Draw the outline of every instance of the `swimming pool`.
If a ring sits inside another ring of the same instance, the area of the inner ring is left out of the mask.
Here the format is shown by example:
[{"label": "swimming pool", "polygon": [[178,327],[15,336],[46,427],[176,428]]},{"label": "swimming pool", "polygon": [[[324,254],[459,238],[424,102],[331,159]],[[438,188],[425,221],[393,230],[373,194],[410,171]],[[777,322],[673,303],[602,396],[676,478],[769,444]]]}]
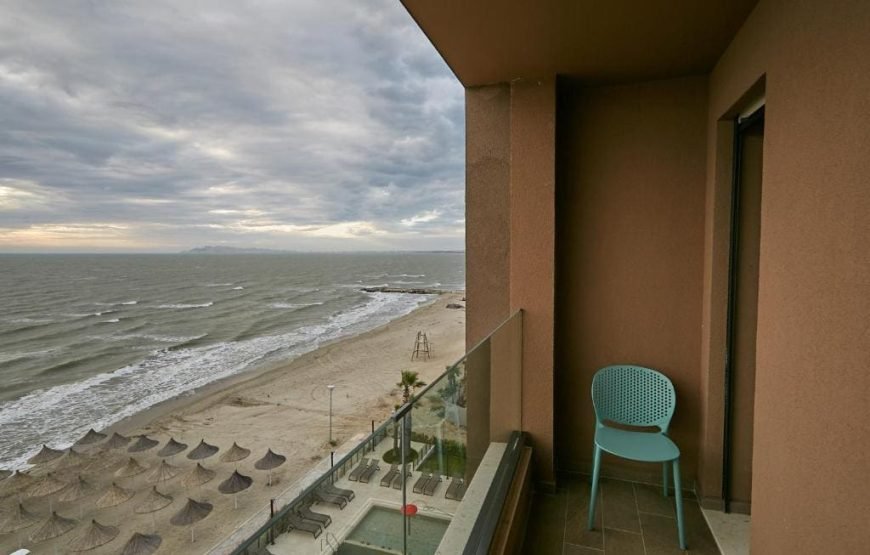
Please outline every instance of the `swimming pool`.
[{"label": "swimming pool", "polygon": [[[374,505],[348,535],[337,551],[337,555],[377,555],[401,553],[403,545],[403,515],[397,510]],[[411,517],[408,539],[408,554],[413,555],[434,555],[437,548],[449,525],[449,520],[421,515]]]}]

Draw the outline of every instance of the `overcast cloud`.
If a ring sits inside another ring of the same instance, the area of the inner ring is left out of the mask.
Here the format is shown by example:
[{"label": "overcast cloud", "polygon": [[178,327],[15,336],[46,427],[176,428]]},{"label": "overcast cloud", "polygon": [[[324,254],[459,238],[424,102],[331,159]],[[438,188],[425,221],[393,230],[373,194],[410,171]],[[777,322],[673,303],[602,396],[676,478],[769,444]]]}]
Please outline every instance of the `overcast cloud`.
[{"label": "overcast cloud", "polygon": [[464,121],[462,88],[397,0],[284,0],[0,1],[0,251],[173,251],[207,244],[312,250],[398,249],[459,249],[464,245]]}]

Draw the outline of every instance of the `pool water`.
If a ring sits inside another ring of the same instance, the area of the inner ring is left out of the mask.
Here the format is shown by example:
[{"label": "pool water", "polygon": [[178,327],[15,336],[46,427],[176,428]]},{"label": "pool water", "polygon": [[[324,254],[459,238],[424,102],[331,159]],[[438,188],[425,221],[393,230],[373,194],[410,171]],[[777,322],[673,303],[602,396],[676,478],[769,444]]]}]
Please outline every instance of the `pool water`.
[{"label": "pool water", "polygon": [[[402,553],[403,543],[403,515],[397,510],[374,506],[367,513],[346,538],[337,551],[337,555],[376,555]],[[434,555],[437,548],[449,525],[449,520],[419,515],[410,518],[410,531],[408,537],[408,555]]]}]

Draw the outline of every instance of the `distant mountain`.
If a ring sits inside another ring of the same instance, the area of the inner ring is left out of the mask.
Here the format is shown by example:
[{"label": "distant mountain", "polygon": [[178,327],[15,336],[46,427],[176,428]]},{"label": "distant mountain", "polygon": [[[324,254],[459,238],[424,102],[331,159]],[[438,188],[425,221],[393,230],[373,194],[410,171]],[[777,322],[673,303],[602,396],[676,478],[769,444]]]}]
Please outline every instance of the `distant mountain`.
[{"label": "distant mountain", "polygon": [[182,254],[220,254],[224,255],[241,254],[280,254],[290,252],[280,250],[257,248],[241,248],[225,246],[204,246],[202,247],[198,247],[182,252]]}]

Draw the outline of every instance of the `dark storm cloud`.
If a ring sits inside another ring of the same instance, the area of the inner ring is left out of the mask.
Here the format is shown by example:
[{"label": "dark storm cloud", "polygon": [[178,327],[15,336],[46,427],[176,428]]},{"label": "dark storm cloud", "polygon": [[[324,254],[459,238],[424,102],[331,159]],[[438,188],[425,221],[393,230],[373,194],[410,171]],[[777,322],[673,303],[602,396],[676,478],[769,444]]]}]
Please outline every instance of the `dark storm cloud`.
[{"label": "dark storm cloud", "polygon": [[393,0],[359,1],[186,2],[0,1],[0,250],[119,249],[169,250],[207,243],[310,249],[396,248],[460,248],[463,242],[463,90],[400,4]]}]

